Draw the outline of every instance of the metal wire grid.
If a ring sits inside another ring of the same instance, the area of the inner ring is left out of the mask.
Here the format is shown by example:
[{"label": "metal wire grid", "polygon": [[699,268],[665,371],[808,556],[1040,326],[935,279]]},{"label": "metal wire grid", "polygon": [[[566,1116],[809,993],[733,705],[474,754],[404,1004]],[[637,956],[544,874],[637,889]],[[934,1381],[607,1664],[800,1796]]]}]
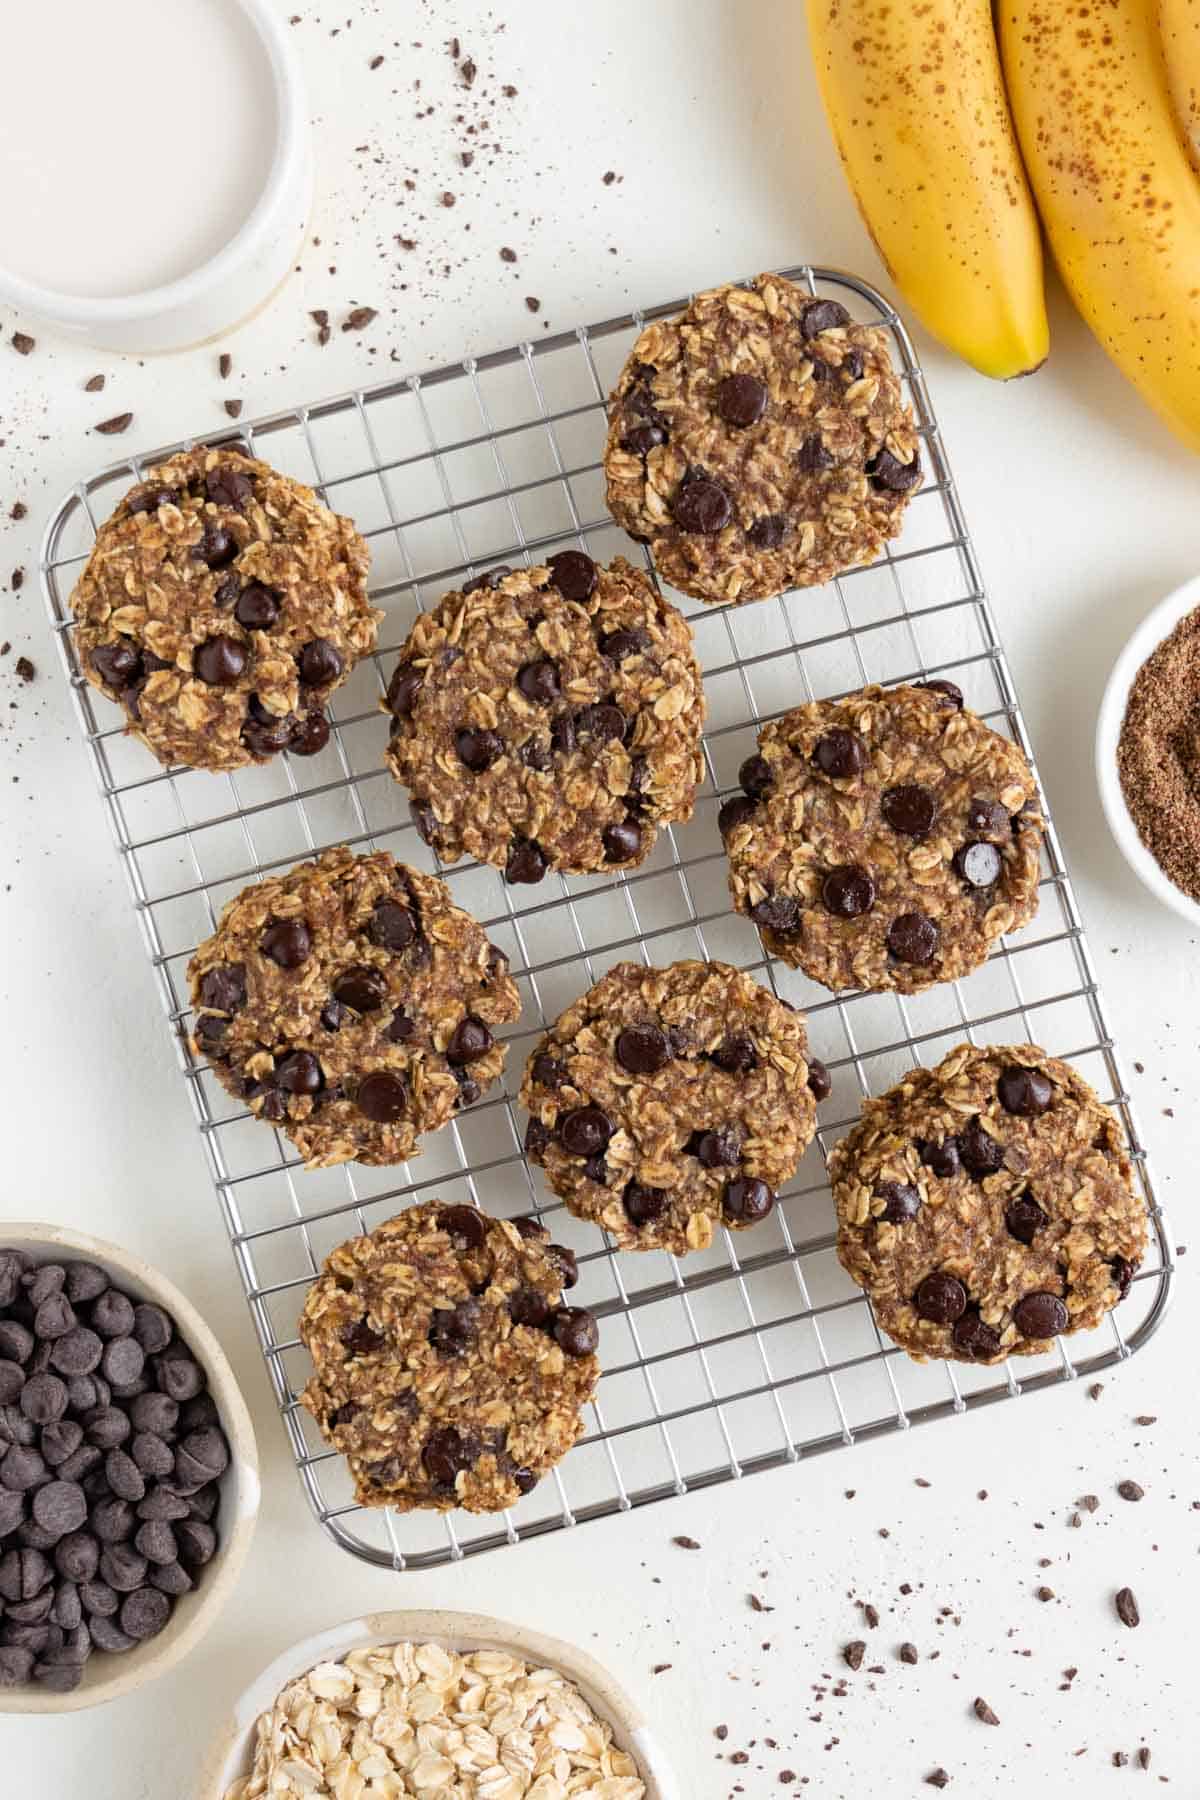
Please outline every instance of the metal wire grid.
[{"label": "metal wire grid", "polygon": [[[373,546],[373,598],[387,610],[381,649],[335,696],[331,742],[319,758],[224,775],[157,768],[80,675],[67,627],[70,589],[101,521],[132,479],[179,445],[107,468],[69,493],[47,529],[41,560],[47,602],[201,1130],[226,1226],[304,1488],[321,1525],[347,1550],[384,1567],[424,1568],[1089,1374],[1131,1355],[1157,1327],[1169,1296],[1171,1256],[1053,823],[1047,833],[1038,917],[968,979],[915,997],[828,993],[764,957],[754,928],[730,911],[715,813],[762,721],[807,698],[849,692],[865,682],[951,676],[994,727],[1030,748],[919,366],[902,323],[874,289],[845,275],[802,267],[784,273],[885,329],[920,423],[927,478],[886,558],[827,586],[740,609],[704,607],[676,595],[695,631],[707,689],[706,778],[692,823],[666,831],[641,870],[513,890],[481,864],[442,869],[411,828],[405,796],[383,771],[379,697],[416,610],[477,569],[580,545],[602,560],[631,546],[606,515],[600,466],[604,397],[643,322],[678,310],[683,300],[264,419],[210,441],[241,441],[352,515]],[[884,1089],[916,1060],[930,1064],[960,1040],[1037,1042],[1071,1059],[1123,1116],[1152,1224],[1152,1251],[1118,1320],[1019,1367],[916,1366],[879,1334],[865,1300],[837,1265],[824,1160],[867,1094]],[[503,1085],[431,1139],[411,1168],[304,1171],[286,1141],[234,1104],[186,1046],[188,955],[245,883],[340,841],[438,870],[508,954],[524,1002]],[[478,1202],[507,1217],[535,1209],[580,1257],[578,1300],[600,1316],[603,1376],[586,1437],[553,1475],[502,1519],[358,1509],[341,1459],[327,1449],[296,1400],[309,1366],[294,1331],[305,1288],[332,1245],[431,1195]],[[691,954],[740,964],[808,1013],[812,1045],[835,1079],[811,1150],[768,1223],[681,1260],[658,1253],[618,1256],[594,1229],[572,1219],[525,1164],[514,1096],[531,1042],[582,988],[624,957],[664,963]]]}]

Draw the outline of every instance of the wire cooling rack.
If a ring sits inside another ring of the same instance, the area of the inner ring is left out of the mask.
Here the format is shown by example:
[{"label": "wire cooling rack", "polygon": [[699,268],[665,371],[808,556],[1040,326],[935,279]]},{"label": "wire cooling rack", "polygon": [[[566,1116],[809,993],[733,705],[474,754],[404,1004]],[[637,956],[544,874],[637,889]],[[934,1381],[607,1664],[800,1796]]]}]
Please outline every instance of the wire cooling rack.
[{"label": "wire cooling rack", "polygon": [[[122,734],[117,711],[82,680],[68,631],[70,590],[102,520],[128,485],[178,445],[104,469],[67,496],[46,532],[41,568],[52,620],[198,1119],[221,1209],[304,1488],[321,1525],[348,1551],[384,1567],[425,1568],[1088,1375],[1132,1354],[1157,1327],[1169,1295],[1171,1257],[1054,827],[1047,830],[1038,916],[967,979],[912,997],[827,992],[764,956],[753,926],[731,912],[716,813],[763,721],[806,699],[848,693],[865,682],[949,676],[994,728],[1030,748],[919,366],[903,325],[879,293],[851,276],[802,267],[784,273],[885,329],[920,423],[927,480],[884,559],[823,587],[732,610],[677,598],[694,628],[709,703],[705,781],[692,822],[666,831],[639,870],[510,889],[490,867],[464,863],[442,870],[411,827],[406,796],[381,766],[387,728],[377,703],[416,612],[478,569],[581,545],[601,561],[632,547],[606,514],[601,466],[605,398],[643,322],[678,310],[682,300],[263,419],[210,441],[240,441],[353,517],[373,548],[373,599],[387,612],[379,650],[333,698],[331,742],[318,758],[225,774],[158,769],[143,746]],[[961,1042],[1034,1041],[1070,1059],[1124,1118],[1152,1225],[1150,1254],[1119,1317],[1044,1356],[997,1369],[911,1362],[879,1334],[866,1301],[838,1266],[824,1157],[855,1119],[861,1100]],[[245,884],[341,841],[439,871],[508,955],[523,1001],[503,1084],[431,1138],[411,1166],[305,1171],[286,1141],[234,1103],[187,1047],[187,958]],[[603,1376],[581,1445],[516,1508],[499,1518],[358,1509],[341,1458],[329,1451],[296,1399],[310,1367],[295,1330],[306,1287],[331,1248],[419,1198],[477,1202],[506,1217],[536,1209],[580,1258],[577,1300],[600,1317]],[[528,1049],[547,1022],[617,960],[698,957],[740,964],[808,1013],[812,1047],[834,1076],[813,1146],[769,1221],[690,1256],[616,1254],[595,1228],[571,1219],[523,1159],[516,1093]]]}]

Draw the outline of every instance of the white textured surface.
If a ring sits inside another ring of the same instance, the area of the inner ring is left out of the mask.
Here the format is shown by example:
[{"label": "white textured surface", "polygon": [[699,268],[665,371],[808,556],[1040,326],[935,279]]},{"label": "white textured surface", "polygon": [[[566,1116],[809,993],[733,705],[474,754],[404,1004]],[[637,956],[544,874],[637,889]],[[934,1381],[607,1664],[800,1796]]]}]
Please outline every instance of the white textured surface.
[{"label": "white textured surface", "polygon": [[[170,1271],[222,1336],[259,1422],[265,1481],[263,1518],[243,1589],[195,1657],[158,1687],[104,1712],[51,1721],[0,1720],[6,1791],[70,1800],[176,1800],[228,1706],[257,1669],[294,1639],[372,1606],[441,1605],[487,1609],[577,1640],[645,1698],[695,1795],[790,1793],[775,1775],[791,1768],[826,1800],[914,1794],[938,1762],[956,1778],[951,1793],[1077,1797],[1122,1793],[1138,1772],[1110,1769],[1111,1751],[1148,1742],[1173,1795],[1200,1795],[1200,1735],[1189,1671],[1200,1524],[1190,1257],[1183,1258],[1175,1308],[1156,1341],[1093,1402],[1081,1391],[1041,1396],[451,1569],[398,1581],[355,1564],[317,1535],[291,1472],[120,873],[46,633],[35,581],[10,594],[8,570],[33,564],[43,518],[62,488],[114,449],[86,426],[123,410],[137,415],[120,451],[221,425],[223,398],[244,395],[250,413],[382,376],[390,350],[405,370],[624,309],[627,305],[802,256],[883,277],[839,175],[809,73],[801,7],[776,0],[590,0],[576,8],[525,0],[504,16],[476,3],[397,6],[345,0],[335,10],[284,0],[306,60],[318,125],[320,238],[271,310],[228,343],[236,375],[220,384],[213,349],[143,365],[42,343],[24,360],[6,346],[20,319],[0,318],[0,629],[15,647],[0,669],[0,821],[5,849],[2,1092],[7,1164],[0,1214],[42,1213],[126,1243]],[[1194,934],[1141,891],[1106,837],[1090,769],[1093,717],[1108,665],[1148,605],[1195,571],[1197,466],[1142,409],[1052,287],[1052,361],[1032,380],[995,388],[918,340],[1121,1038],[1161,1186],[1181,1242],[1191,1231],[1197,983]],[[491,72],[520,91],[494,106],[500,155],[460,170],[444,42],[455,32],[481,66],[470,112]],[[810,1693],[854,1635],[871,1641],[844,1700]],[[390,295],[378,249],[396,233],[418,239],[417,252],[394,251],[408,291]],[[1138,1593],[1144,1624],[1133,1634],[1115,1622],[1110,1595],[1126,1582]],[[361,337],[335,329],[351,304],[378,305],[381,317]],[[330,308],[334,342],[318,351],[306,308]],[[18,651],[33,656],[39,680],[20,689],[11,672]],[[1098,1493],[1102,1509],[1070,1530],[1071,1501]],[[880,1606],[880,1630],[863,1632],[851,1595]],[[969,1713],[981,1693],[1003,1720],[991,1731]],[[1148,1490],[1137,1508],[1112,1491],[1128,1475]],[[97,203],[130,204],[136,173]],[[919,1667],[896,1662],[901,1639],[918,1644]],[[746,1766],[716,1761],[756,1738]],[[88,397],[82,382],[103,369],[107,391]]]}]

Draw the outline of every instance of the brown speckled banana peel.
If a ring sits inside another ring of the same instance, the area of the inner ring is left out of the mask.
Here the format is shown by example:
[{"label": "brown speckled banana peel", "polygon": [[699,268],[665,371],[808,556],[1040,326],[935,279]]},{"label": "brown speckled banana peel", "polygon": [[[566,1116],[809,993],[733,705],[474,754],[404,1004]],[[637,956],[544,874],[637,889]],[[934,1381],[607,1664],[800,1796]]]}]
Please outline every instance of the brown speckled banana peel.
[{"label": "brown speckled banana peel", "polygon": [[807,0],[810,36],[818,81],[837,147],[866,225],[894,281],[927,330],[981,372],[1000,380],[1030,373],[1045,360],[1049,343],[1039,226],[1006,101],[989,0],[931,0],[920,6],[883,0]]},{"label": "brown speckled banana peel", "polygon": [[1001,53],[1020,141],[1053,254],[1073,301],[1107,352],[1169,426],[1191,447],[1200,451],[1200,182],[1189,162],[1173,112],[1155,0],[1000,0]]},{"label": "brown speckled banana peel", "polygon": [[1177,122],[1183,134],[1194,167],[1200,172],[1200,0],[1158,0],[1158,21],[1167,71],[1167,77]]}]

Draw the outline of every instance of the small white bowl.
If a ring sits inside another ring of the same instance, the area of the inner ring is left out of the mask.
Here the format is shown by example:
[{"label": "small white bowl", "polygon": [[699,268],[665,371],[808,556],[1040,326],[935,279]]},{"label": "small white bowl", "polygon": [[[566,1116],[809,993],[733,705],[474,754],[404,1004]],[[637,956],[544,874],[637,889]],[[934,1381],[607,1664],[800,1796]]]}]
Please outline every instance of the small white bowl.
[{"label": "small white bowl", "polygon": [[[265,51],[275,105],[276,130],[270,169],[257,201],[235,234],[214,256],[175,281],[115,298],[80,296],[43,287],[0,265],[0,299],[26,318],[38,318],[63,334],[112,351],[163,352],[201,344],[245,322],[274,294],[293,264],[309,216],[313,190],[313,152],[301,69],[283,8],[267,0],[237,0]],[[219,129],[219,110],[213,113]]]},{"label": "small white bowl", "polygon": [[1114,840],[1133,873],[1158,900],[1192,924],[1200,924],[1200,905],[1172,883],[1141,839],[1125,801],[1118,773],[1117,748],[1130,691],[1143,664],[1185,616],[1200,606],[1200,575],[1178,587],[1146,615],[1123,649],[1112,670],[1099,709],[1095,740],[1095,770],[1102,806]]},{"label": "small white bowl", "polygon": [[557,1669],[575,1684],[598,1717],[612,1725],[614,1741],[636,1760],[649,1800],[681,1800],[681,1791],[640,1707],[591,1656],[556,1638],[485,1616],[441,1610],[375,1612],[308,1638],[282,1654],[261,1673],[236,1703],[233,1720],[208,1760],[197,1800],[222,1800],[231,1783],[251,1770],[257,1718],[271,1709],[280,1691],[291,1681],[324,1660],[338,1660],[353,1650],[398,1642],[432,1643],[459,1652],[495,1649],[515,1655],[527,1663]]},{"label": "small white bowl", "polygon": [[154,1302],[169,1312],[190,1352],[204,1369],[231,1452],[230,1465],[221,1480],[221,1499],[216,1521],[218,1544],[215,1555],[201,1572],[193,1589],[176,1599],[169,1621],[161,1633],[123,1654],[94,1652],[84,1665],[82,1684],[72,1692],[57,1695],[32,1684],[0,1689],[0,1713],[39,1714],[71,1712],[103,1704],[143,1686],[167,1672],[194,1648],[215,1620],[237,1583],[253,1536],[260,1500],[258,1453],[250,1416],[232,1371],[213,1333],[192,1305],[172,1283],[140,1258],[105,1241],[44,1223],[0,1223],[0,1247],[21,1250],[41,1261],[84,1260],[100,1265],[115,1285],[136,1299]]}]

